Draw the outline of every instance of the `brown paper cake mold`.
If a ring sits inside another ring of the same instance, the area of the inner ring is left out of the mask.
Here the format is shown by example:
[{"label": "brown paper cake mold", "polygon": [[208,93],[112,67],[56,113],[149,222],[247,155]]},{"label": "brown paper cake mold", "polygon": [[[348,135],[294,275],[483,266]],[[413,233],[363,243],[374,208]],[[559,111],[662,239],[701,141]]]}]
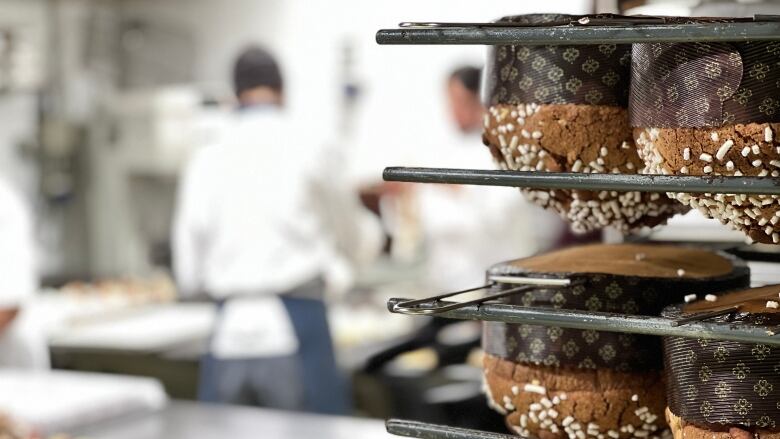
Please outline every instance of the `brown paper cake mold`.
[{"label": "brown paper cake mold", "polygon": [[[498,46],[491,48],[486,77],[485,94],[488,111],[485,117],[483,138],[500,169],[526,171],[637,174],[644,164],[636,152],[628,117],[628,99],[631,51],[631,45],[602,44],[589,46]],[[536,204],[556,212],[571,224],[572,231],[583,233],[611,226],[624,232],[664,223],[670,216],[687,209],[673,203],[661,195],[635,192],[552,190],[523,189],[523,193]],[[567,23],[580,17],[564,15],[535,14],[503,18],[499,21],[527,24]]]},{"label": "brown paper cake mold", "polygon": [[[661,437],[666,430],[661,341],[658,337],[553,327],[485,322],[483,344],[485,352],[485,383],[490,405],[505,415],[507,423],[515,432],[542,438],[560,438],[581,439],[582,435],[614,439]],[[570,279],[572,285],[561,288],[538,288],[501,300],[515,305],[651,315],[658,315],[666,305],[680,302],[692,291],[716,292],[748,287],[749,271],[744,263],[729,255],[690,248],[650,245],[605,245],[601,244],[572,248],[496,265],[487,272],[491,276],[508,276]]]},{"label": "brown paper cake mold", "polygon": [[[664,337],[664,353],[667,379],[668,407],[666,415],[675,439],[780,439],[780,347],[763,344],[754,344],[719,340]],[[780,298],[780,284],[737,291],[723,295],[703,298],[689,304],[669,307],[662,314],[668,318],[678,318],[699,312],[718,311],[737,305],[738,311],[711,320],[738,326],[755,326],[772,334],[780,324],[778,305]]]},{"label": "brown paper cake mold", "polygon": [[[633,48],[630,114],[638,151],[645,164],[641,171],[646,174],[780,177],[780,42],[747,42],[743,43],[675,43],[635,44]],[[780,201],[777,196],[755,195],[673,193],[669,195],[682,203],[745,233],[752,241],[780,244],[780,235]],[[668,18],[669,21],[686,22],[712,21],[712,19],[682,19]]]}]

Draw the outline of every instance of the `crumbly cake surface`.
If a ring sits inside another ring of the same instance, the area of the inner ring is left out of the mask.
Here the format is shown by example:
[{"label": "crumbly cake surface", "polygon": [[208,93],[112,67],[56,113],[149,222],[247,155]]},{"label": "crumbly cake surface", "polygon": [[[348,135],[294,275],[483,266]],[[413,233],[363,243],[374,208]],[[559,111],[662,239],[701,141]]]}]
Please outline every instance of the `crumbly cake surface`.
[{"label": "crumbly cake surface", "polygon": [[658,371],[635,373],[618,372],[605,369],[589,370],[523,365],[488,355],[484,359],[485,377],[485,387],[490,407],[504,415],[508,426],[517,434],[544,439],[626,439],[630,438],[659,439],[669,437],[663,412],[666,407],[662,374]]},{"label": "crumbly cake surface", "polygon": [[[490,107],[485,117],[484,143],[489,146],[497,165],[502,169],[525,171],[636,174],[644,165],[636,151],[626,109],[614,106],[563,104],[498,104]],[[602,191],[543,190],[523,189],[526,196],[536,204],[556,212],[569,222],[575,232],[586,232],[613,226],[624,232],[663,223],[671,216],[687,209],[672,202],[659,193]]]},{"label": "crumbly cake surface", "polygon": [[665,411],[665,415],[674,439],[780,439],[780,431],[773,431],[765,429],[757,429],[754,431],[749,431],[737,426],[700,426],[687,422],[680,417],[675,415],[668,407]]},{"label": "crumbly cake surface", "polygon": [[[780,177],[780,123],[749,123],[730,125],[718,128],[647,128],[635,130],[637,148],[645,164],[641,172],[648,174]],[[682,203],[745,233],[751,240],[758,242],[780,244],[780,199],[777,195],[708,194],[673,193],[669,195]]]}]

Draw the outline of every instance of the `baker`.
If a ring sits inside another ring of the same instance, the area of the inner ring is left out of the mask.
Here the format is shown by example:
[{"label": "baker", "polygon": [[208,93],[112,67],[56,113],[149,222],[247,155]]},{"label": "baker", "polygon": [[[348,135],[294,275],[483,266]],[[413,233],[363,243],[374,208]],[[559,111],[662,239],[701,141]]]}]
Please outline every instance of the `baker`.
[{"label": "baker", "polygon": [[336,367],[324,301],[325,280],[335,259],[368,260],[372,251],[361,246],[373,241],[379,250],[381,231],[348,191],[340,191],[335,173],[321,168],[336,157],[330,152],[323,159],[320,135],[290,120],[283,110],[284,97],[282,76],[275,60],[266,50],[255,47],[244,51],[235,64],[234,81],[239,107],[223,140],[196,152],[187,168],[181,184],[174,227],[174,266],[178,286],[183,295],[206,294],[219,305],[220,311],[208,354],[201,363],[200,398],[206,401],[345,415],[348,410],[346,386]]}]

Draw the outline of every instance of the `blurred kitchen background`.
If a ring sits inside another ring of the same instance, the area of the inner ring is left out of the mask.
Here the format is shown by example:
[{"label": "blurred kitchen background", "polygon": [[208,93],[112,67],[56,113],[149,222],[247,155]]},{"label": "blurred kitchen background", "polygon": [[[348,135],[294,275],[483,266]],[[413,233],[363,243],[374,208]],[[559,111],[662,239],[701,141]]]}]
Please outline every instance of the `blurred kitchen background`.
[{"label": "blurred kitchen background", "polygon": [[[375,31],[406,21],[489,21],[505,15],[535,12],[592,13],[631,9],[635,13],[686,15],[747,15],[779,12],[778,2],[625,1],[549,0],[541,4],[517,0],[331,1],[277,0],[0,0],[0,174],[21,196],[34,217],[35,257],[41,286],[28,311],[43,326],[54,372],[0,371],[0,408],[46,432],[77,431],[126,411],[161,408],[170,400],[195,400],[200,361],[215,323],[216,305],[206,300],[179,300],[172,271],[171,228],[179,178],[191,154],[221,137],[236,109],[230,73],[236,56],[249,44],[261,44],[277,56],[285,79],[285,111],[307,132],[338,151],[339,163],[329,169],[335,179],[347,185],[381,229],[380,254],[335,267],[325,295],[338,364],[349,377],[355,415],[379,418],[394,416],[500,430],[500,421],[489,413],[480,394],[479,327],[468,323],[440,327],[431,322],[390,314],[385,310],[388,297],[418,297],[479,284],[482,270],[503,259],[526,256],[561,243],[567,233],[557,219],[525,203],[513,189],[490,188],[491,193],[510,194],[496,205],[440,203],[433,214],[418,202],[431,194],[383,184],[380,173],[388,165],[490,168],[489,155],[480,145],[479,135],[461,133],[451,117],[446,84],[455,68],[482,65],[486,49],[478,46],[376,46]],[[455,238],[435,234],[466,211],[471,222],[457,225]],[[715,229],[723,240],[742,240],[736,237]],[[451,265],[441,264],[442,252],[452,255]]]}]

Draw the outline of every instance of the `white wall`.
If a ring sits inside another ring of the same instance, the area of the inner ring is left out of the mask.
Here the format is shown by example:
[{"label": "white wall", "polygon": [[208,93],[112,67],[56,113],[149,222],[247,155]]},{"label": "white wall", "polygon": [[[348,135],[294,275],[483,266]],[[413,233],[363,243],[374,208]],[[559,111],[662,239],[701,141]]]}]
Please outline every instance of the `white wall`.
[{"label": "white wall", "polygon": [[281,58],[288,85],[288,100],[290,108],[305,121],[303,128],[323,133],[323,138],[331,138],[339,114],[341,49],[346,42],[355,47],[356,75],[364,91],[359,107],[358,129],[352,146],[354,161],[349,172],[362,179],[378,179],[383,165],[419,162],[422,150],[429,144],[446,141],[452,134],[444,105],[443,84],[449,70],[461,63],[481,63],[485,48],[476,46],[377,46],[374,33],[380,28],[394,27],[401,21],[427,20],[448,21],[489,21],[503,15],[536,12],[587,13],[592,3],[588,0],[549,0],[543,3],[513,0],[334,0],[328,1],[296,0],[133,0],[123,3],[126,14],[180,24],[194,30],[197,49],[195,78],[205,84],[220,84],[223,89],[228,89],[230,68],[236,54],[244,45],[254,42],[268,45]]}]

